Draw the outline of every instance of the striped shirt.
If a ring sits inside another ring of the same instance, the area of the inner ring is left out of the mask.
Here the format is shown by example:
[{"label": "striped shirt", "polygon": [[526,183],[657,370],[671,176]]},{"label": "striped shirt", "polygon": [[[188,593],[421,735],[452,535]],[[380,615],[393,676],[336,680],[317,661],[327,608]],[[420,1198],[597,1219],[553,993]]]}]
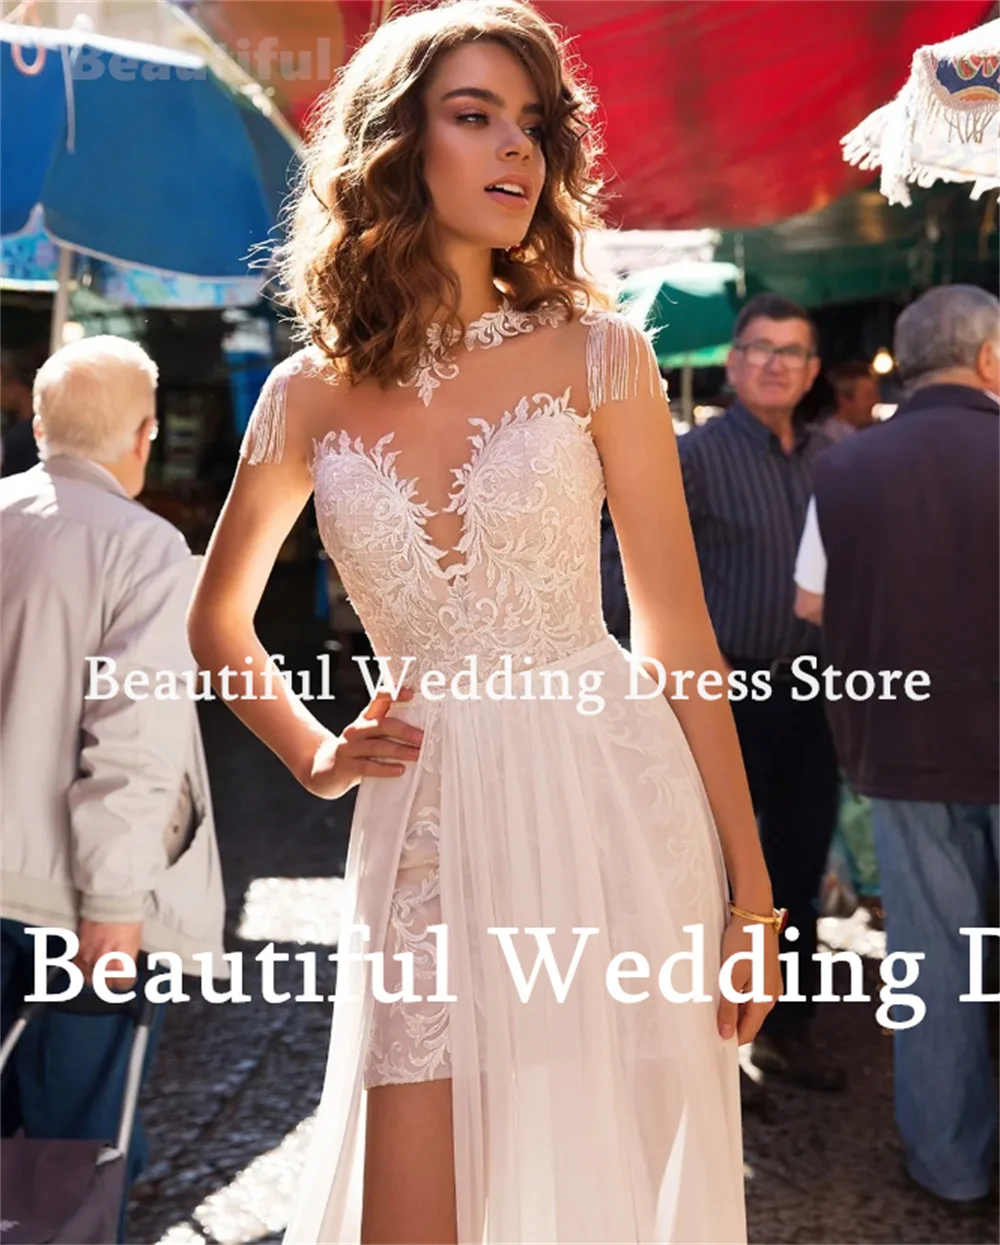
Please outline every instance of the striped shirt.
[{"label": "striped shirt", "polygon": [[820,628],[795,617],[793,609],[795,559],[812,490],[812,469],[818,456],[831,445],[817,429],[796,426],[794,448],[786,455],[778,437],[737,401],[722,415],[682,436],[678,441],[686,496],[709,611],[723,655],[765,662],[819,651]]}]

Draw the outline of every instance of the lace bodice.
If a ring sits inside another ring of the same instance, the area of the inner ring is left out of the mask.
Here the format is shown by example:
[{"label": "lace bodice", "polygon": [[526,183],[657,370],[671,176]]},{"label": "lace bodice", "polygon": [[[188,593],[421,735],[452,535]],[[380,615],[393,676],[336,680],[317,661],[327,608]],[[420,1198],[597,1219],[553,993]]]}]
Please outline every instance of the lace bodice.
[{"label": "lace bodice", "polygon": [[[571,331],[551,317],[511,323],[486,337],[477,321],[465,341],[498,346],[512,336],[538,333],[531,350],[516,357],[513,342],[488,355],[450,358],[438,342],[421,362],[422,374],[409,379],[410,397],[426,407],[430,393],[438,403],[463,369],[472,373],[443,416],[441,437],[419,429],[419,415],[393,421],[392,428],[376,438],[367,436],[368,417],[312,438],[311,466],[320,534],[377,655],[391,657],[392,674],[402,673],[402,658],[413,658],[405,679],[412,686],[428,670],[456,673],[474,656],[482,678],[510,654],[514,673],[553,662],[605,635],[600,592],[599,553],[604,477],[591,426],[597,406],[659,390],[662,383],[646,337],[616,314],[596,312],[573,324],[583,348],[578,369],[563,340],[539,338]],[[294,357],[272,374],[249,428],[243,454],[252,461],[275,461],[284,451],[287,378],[313,367],[308,350]],[[431,464],[426,477],[447,471],[452,484],[435,507],[424,474],[410,474],[410,460]]]},{"label": "lace bodice", "polygon": [[603,633],[598,562],[599,516],[604,487],[599,460],[584,419],[571,409],[568,390],[559,396],[541,395],[523,399],[495,423],[473,417],[472,459],[456,473],[456,486],[446,509],[462,516],[462,536],[455,548],[465,559],[440,569],[444,551],[431,544],[424,525],[432,511],[413,500],[414,482],[397,477],[389,433],[367,454],[342,434],[332,434],[318,447],[313,469],[321,534],[368,635],[379,640],[379,652],[416,657],[414,677],[427,669],[457,670],[469,653],[490,660],[505,652],[530,654],[538,665],[597,639]]}]

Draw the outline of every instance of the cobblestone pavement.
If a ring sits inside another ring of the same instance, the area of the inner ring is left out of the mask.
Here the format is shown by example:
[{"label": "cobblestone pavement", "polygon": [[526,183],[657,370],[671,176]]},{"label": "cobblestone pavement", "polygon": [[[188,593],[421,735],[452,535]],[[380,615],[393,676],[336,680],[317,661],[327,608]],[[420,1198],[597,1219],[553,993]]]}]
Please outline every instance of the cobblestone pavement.
[{"label": "cobblestone pavement", "polygon": [[[212,1005],[193,993],[191,1002],[171,1009],[142,1109],[153,1154],[152,1166],[132,1195],[128,1240],[143,1245],[278,1242],[285,1224],[324,1071],[329,1032],[329,1003],[268,1003],[262,1000],[255,954],[269,940],[292,954],[314,947],[322,964],[318,992],[330,993],[334,980],[323,960],[336,938],[337,879],[342,878],[352,801],[324,802],[312,799],[218,701],[202,707],[227,888],[227,948],[244,952],[251,1003]],[[750,1238],[753,1242],[977,1243],[998,1241],[997,1216],[960,1219],[911,1188],[903,1178],[892,1118],[890,1040],[874,1019],[875,1003],[825,1005],[817,1024],[818,1038],[830,1057],[850,1067],[849,1092],[826,1096],[791,1090],[775,1092],[773,1118],[745,1117],[745,1140]],[[868,956],[869,994],[876,979],[880,940],[860,915],[851,922],[823,922],[822,935],[830,946],[853,946]],[[299,635],[300,647],[283,646],[289,668],[314,668],[320,634],[313,628]],[[364,700],[342,697],[312,707],[336,728],[355,716]],[[276,990],[303,991],[300,964],[277,965]]]}]

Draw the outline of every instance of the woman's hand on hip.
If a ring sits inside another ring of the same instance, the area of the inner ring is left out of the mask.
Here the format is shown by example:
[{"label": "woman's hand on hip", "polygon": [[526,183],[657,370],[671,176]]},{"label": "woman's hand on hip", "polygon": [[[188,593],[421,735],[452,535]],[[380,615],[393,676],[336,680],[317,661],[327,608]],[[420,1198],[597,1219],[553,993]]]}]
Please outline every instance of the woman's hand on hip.
[{"label": "woman's hand on hip", "polygon": [[413,694],[411,688],[402,688],[395,701],[388,692],[378,692],[358,717],[338,736],[333,736],[321,743],[314,756],[311,769],[303,780],[303,785],[313,794],[326,799],[335,799],[347,793],[365,777],[389,778],[403,775],[407,764],[418,759],[424,731],[420,728],[388,714],[394,703],[411,699]]}]

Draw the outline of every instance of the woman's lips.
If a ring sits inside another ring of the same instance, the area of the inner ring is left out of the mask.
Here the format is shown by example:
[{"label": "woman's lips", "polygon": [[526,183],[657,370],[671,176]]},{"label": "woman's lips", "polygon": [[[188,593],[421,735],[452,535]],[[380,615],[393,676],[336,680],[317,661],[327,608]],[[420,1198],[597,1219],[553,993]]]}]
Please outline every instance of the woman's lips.
[{"label": "woman's lips", "polygon": [[485,193],[494,201],[509,209],[518,210],[522,211],[529,207],[530,202],[527,196],[519,196],[510,194],[500,191],[486,190]]}]

